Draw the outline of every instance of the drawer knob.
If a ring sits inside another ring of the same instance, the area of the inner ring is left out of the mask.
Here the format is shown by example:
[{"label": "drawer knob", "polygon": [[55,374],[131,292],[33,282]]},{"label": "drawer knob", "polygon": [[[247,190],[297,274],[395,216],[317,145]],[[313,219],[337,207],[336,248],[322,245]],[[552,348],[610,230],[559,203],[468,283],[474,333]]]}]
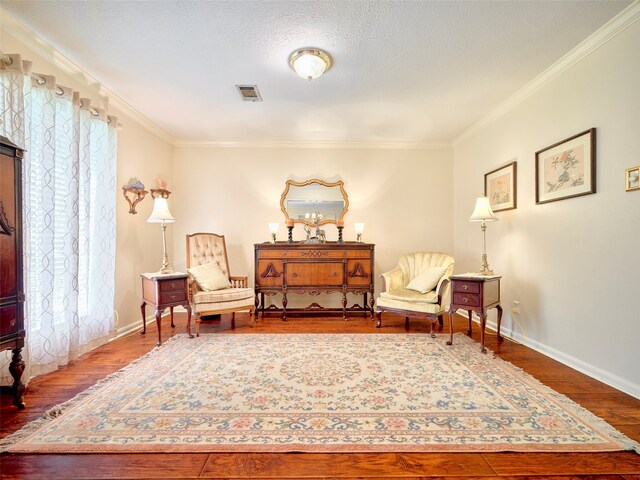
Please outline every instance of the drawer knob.
[{"label": "drawer knob", "polygon": [[467,286],[466,284],[462,286],[463,290],[468,290],[469,286],[468,288],[468,284]]},{"label": "drawer knob", "polygon": [[298,276],[297,272],[293,272],[292,275],[293,277],[297,277]]},{"label": "drawer knob", "polygon": [[177,297],[177,295],[173,295],[169,298],[171,298],[171,300],[175,300]]},{"label": "drawer knob", "polygon": [[175,288],[176,284],[175,283],[171,283],[171,287],[174,288]]},{"label": "drawer knob", "polygon": [[465,297],[464,299],[463,297],[463,303],[466,303],[464,304],[468,303],[469,299]]}]

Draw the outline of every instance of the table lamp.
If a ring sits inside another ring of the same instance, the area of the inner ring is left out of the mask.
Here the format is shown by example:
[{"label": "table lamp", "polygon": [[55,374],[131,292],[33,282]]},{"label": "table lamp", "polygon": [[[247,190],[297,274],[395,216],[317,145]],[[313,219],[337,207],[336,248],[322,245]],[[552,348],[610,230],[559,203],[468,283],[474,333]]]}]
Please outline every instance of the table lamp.
[{"label": "table lamp", "polygon": [[482,275],[493,275],[494,272],[489,268],[486,251],[486,222],[498,221],[499,220],[492,211],[488,197],[482,196],[477,198],[475,208],[468,222],[482,222],[481,228],[483,236],[482,247],[482,256],[481,265],[482,269],[478,273]]},{"label": "table lamp", "polygon": [[151,189],[151,194],[154,199],[154,205],[153,210],[147,221],[149,223],[160,223],[162,229],[163,251],[163,256],[162,267],[158,273],[163,274],[173,273],[174,271],[169,265],[166,244],[166,223],[175,223],[175,220],[168,208],[167,198],[171,192],[163,189]]}]

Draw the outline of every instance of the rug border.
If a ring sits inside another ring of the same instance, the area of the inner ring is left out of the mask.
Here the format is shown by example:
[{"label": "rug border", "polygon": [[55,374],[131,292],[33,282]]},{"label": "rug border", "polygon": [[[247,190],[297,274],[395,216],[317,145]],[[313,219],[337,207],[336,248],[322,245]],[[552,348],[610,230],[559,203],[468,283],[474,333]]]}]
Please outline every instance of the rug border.
[{"label": "rug border", "polygon": [[[27,423],[18,430],[0,439],[0,454],[26,453],[31,454],[70,453],[102,454],[117,453],[200,453],[204,452],[217,453],[266,452],[291,453],[347,453],[372,452],[388,453],[417,452],[428,453],[521,452],[592,453],[599,452],[632,451],[640,455],[640,444],[615,428],[610,424],[567,396],[553,389],[519,367],[499,357],[491,350],[487,349],[487,360],[498,364],[498,368],[512,372],[531,388],[537,388],[561,405],[571,414],[580,418],[611,440],[608,447],[604,444],[595,445],[583,444],[572,445],[570,450],[554,444],[543,445],[501,444],[445,445],[404,445],[399,450],[397,445],[315,445],[297,444],[275,445],[191,445],[158,444],[154,445],[87,445],[81,446],[71,445],[57,446],[37,444],[21,445],[22,441],[79,404],[85,399],[134,369],[165,346],[178,340],[189,338],[187,334],[177,334],[124,367],[102,379],[70,399],[49,409],[39,418]],[[356,336],[375,336],[384,335],[411,336],[420,334],[392,333],[256,333],[250,334],[234,334],[233,338],[248,336],[312,336],[316,335],[333,336],[351,335]],[[458,341],[471,346],[480,344],[462,332],[457,332],[453,337]],[[229,334],[207,333],[201,337],[229,337]],[[436,334],[444,338],[449,334]]]}]

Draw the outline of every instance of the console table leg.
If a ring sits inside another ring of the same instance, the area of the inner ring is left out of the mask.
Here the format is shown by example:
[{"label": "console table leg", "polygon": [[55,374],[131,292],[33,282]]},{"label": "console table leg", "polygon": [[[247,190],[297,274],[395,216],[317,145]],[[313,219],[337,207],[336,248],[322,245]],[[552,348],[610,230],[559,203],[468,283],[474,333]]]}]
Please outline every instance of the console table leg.
[{"label": "console table leg", "polygon": [[171,327],[174,328],[175,328],[174,319],[173,311],[173,307],[170,307],[170,315]]},{"label": "console table leg", "polygon": [[468,326],[467,335],[471,337],[472,333],[472,310],[468,310]]},{"label": "console table leg", "polygon": [[261,299],[261,303],[262,315],[264,319],[265,305],[265,295],[262,291],[260,295]]},{"label": "console table leg", "polygon": [[503,342],[503,338],[500,333],[502,315],[503,311],[502,307],[498,304],[496,307],[498,311],[497,320],[497,336],[498,342]]},{"label": "console table leg", "polygon": [[481,351],[482,353],[486,353],[485,342],[485,335],[486,317],[486,313],[483,308],[483,310],[480,314],[481,326]]},{"label": "console table leg", "polygon": [[347,318],[346,314],[347,300],[347,296],[346,292],[343,292],[342,302],[343,310],[343,319],[346,320]]},{"label": "console table leg", "polygon": [[283,304],[282,319],[286,321],[287,316],[286,313],[286,307],[288,302],[287,298],[287,294],[285,291],[283,294],[283,298],[282,302]]},{"label": "console table leg", "polygon": [[[259,299],[259,295],[257,292],[255,295],[255,301],[254,301],[256,320],[259,310],[260,303]],[[255,324],[255,319],[254,322]]]},{"label": "console table leg", "polygon": [[367,309],[368,301],[367,296],[368,298],[368,294],[366,291],[363,295],[364,299],[363,300],[363,316],[366,317],[367,315]]},{"label": "console table leg", "polygon": [[162,344],[161,337],[161,318],[162,310],[156,310],[155,313],[157,327],[158,333],[158,339],[157,346],[159,346]]},{"label": "console table leg", "polygon": [[146,334],[146,302],[142,302],[141,307],[141,313],[143,324],[143,330],[139,333],[142,335]]},{"label": "console table leg", "polygon": [[371,295],[369,301],[371,318],[372,322],[374,319],[374,302],[375,304],[373,292],[372,290]]},{"label": "console table leg", "polygon": [[21,381],[21,377],[24,371],[25,366],[25,362],[23,361],[21,353],[22,347],[12,350],[12,360],[9,366],[9,371],[15,381],[12,386],[13,400],[13,404],[20,409],[25,409],[25,403],[23,398],[23,394],[25,390],[25,386]]}]

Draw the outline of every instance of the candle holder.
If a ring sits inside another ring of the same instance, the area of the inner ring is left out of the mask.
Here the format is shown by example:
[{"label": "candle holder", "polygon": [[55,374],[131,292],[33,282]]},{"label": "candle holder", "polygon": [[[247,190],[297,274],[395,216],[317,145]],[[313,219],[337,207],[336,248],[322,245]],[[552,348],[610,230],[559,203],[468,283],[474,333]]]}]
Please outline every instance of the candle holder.
[{"label": "candle holder", "polygon": [[288,234],[288,238],[287,242],[289,243],[293,243],[293,238],[292,234],[293,230],[293,225],[287,225]]},{"label": "candle holder", "polygon": [[341,244],[343,243],[343,226],[339,226],[337,227],[338,231],[338,243]]}]

